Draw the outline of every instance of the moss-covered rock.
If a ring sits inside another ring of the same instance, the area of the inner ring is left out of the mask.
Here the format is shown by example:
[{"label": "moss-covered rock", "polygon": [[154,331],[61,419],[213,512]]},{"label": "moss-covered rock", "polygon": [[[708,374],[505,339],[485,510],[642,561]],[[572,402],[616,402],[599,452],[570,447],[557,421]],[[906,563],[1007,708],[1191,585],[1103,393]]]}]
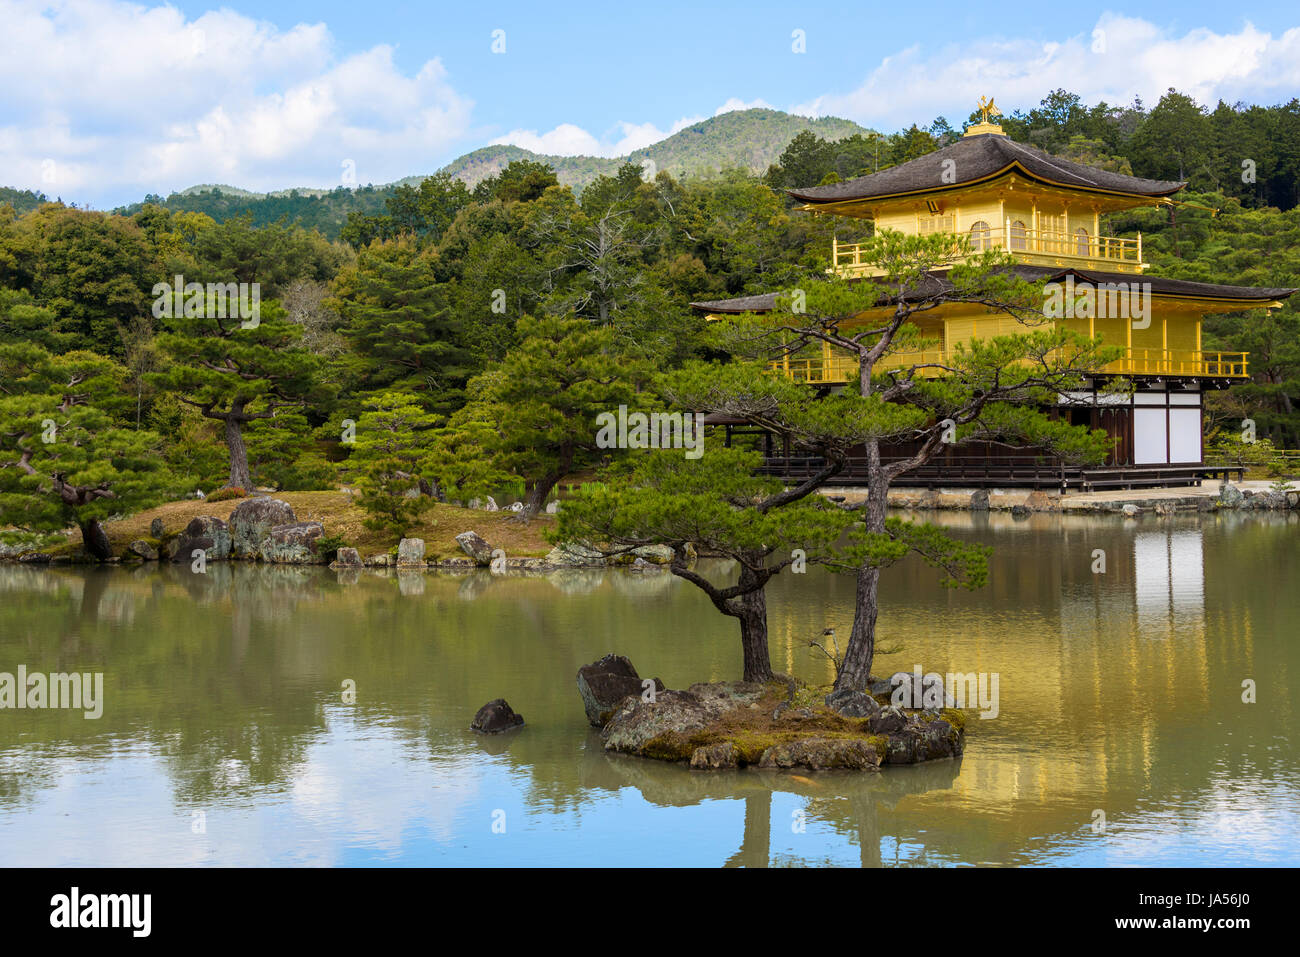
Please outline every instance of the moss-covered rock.
[{"label": "moss-covered rock", "polygon": [[137,558],[147,561],[157,561],[160,556],[160,543],[155,539],[138,539],[131,542],[127,550],[127,557]]},{"label": "moss-covered rock", "polygon": [[324,534],[322,525],[317,522],[299,522],[272,528],[269,535],[259,546],[260,557],[266,562],[276,564],[319,564],[325,561],[318,543]]},{"label": "moss-covered rock", "polygon": [[[606,749],[662,760],[687,763],[699,770],[744,767],[869,770],[885,765],[907,764],[962,754],[964,715],[954,710],[909,711],[886,708],[867,719],[841,715],[825,705],[826,688],[804,694],[783,681],[762,685],[734,682],[695,684],[686,691],[664,691],[650,701],[636,695],[626,696],[604,726],[602,737]],[[871,725],[886,710],[892,712],[879,730]]]},{"label": "moss-covered rock", "polygon": [[963,733],[966,729],[967,721],[966,715],[963,711],[953,708],[944,708],[939,711],[939,715],[958,731]]},{"label": "moss-covered rock", "polygon": [[229,518],[229,527],[231,539],[231,556],[236,559],[255,560],[260,557],[261,543],[269,537],[274,527],[294,524],[298,521],[292,507],[282,500],[268,497],[257,497],[244,500],[231,511]]},{"label": "moss-covered rock", "polygon": [[735,768],[740,764],[739,755],[734,744],[730,741],[696,748],[691,756],[691,768],[696,769],[703,769],[714,770],[728,768]]},{"label": "moss-covered rock", "polygon": [[764,752],[759,762],[760,767],[771,768],[807,768],[813,770],[845,769],[864,770],[878,767],[883,757],[870,742],[860,737],[801,737],[775,745]]}]

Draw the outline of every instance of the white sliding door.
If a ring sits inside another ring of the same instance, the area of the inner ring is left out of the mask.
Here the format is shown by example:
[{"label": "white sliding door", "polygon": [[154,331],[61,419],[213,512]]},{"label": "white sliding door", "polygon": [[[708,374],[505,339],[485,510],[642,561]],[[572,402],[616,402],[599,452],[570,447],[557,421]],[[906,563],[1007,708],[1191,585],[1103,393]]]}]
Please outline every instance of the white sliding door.
[{"label": "white sliding door", "polygon": [[1170,461],[1176,463],[1201,463],[1201,410],[1197,408],[1182,408],[1174,407],[1169,410],[1169,439]]},{"label": "white sliding door", "polygon": [[1168,462],[1167,410],[1163,408],[1155,408],[1136,406],[1134,410],[1134,464],[1163,464]]}]

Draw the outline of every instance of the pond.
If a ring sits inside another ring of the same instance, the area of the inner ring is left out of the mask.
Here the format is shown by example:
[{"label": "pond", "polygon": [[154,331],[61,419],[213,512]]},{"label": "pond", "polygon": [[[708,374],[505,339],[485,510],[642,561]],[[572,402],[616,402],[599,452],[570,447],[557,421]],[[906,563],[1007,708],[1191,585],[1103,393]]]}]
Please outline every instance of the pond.
[{"label": "pond", "polygon": [[[1300,862],[1300,770],[1296,686],[1300,673],[1300,523],[1286,516],[1230,515],[1143,519],[953,513],[934,517],[957,535],[995,546],[989,584],[977,592],[943,590],[930,569],[909,562],[887,571],[882,587],[880,675],[902,670],[977,672],[999,676],[998,716],[970,719],[964,758],[870,773],[706,772],[603,752],[574,685],[577,668],[611,651],[629,656],[640,672],[674,686],[740,677],[738,631],[695,588],[664,573],[574,570],[549,575],[367,571],[222,565],[113,568],[0,566],[0,672],[103,672],[103,715],[93,720],[77,710],[0,710],[0,863],[7,865],[746,865],[1295,865]],[[769,590],[773,666],[818,684],[831,681],[831,664],[806,645],[828,626],[847,636],[852,618],[853,578],[817,570],[779,576]],[[528,723],[507,736],[481,737],[467,730],[478,706],[504,696]]]}]

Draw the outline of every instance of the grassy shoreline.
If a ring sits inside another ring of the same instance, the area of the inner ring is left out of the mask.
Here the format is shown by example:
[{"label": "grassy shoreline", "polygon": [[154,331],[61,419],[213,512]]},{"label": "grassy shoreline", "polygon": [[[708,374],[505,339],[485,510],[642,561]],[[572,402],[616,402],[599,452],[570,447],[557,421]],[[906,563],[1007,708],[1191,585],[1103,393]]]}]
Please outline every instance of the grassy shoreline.
[{"label": "grassy shoreline", "polygon": [[[503,549],[509,557],[542,557],[553,548],[543,535],[554,526],[554,516],[542,514],[525,524],[508,511],[493,512],[435,503],[421,522],[408,530],[407,537],[424,539],[428,560],[465,557],[454,537],[466,531],[475,531],[494,547]],[[362,557],[394,552],[399,538],[389,533],[364,527],[365,512],[356,504],[355,496],[343,490],[274,493],[268,496],[289,503],[298,521],[320,521],[326,536],[342,536],[345,545],[356,548]],[[194,517],[211,516],[226,520],[237,505],[248,499],[232,499],[216,502],[186,498],[103,524],[115,556],[121,556],[132,541],[149,538],[152,519],[162,518],[166,534],[180,532]],[[72,530],[67,540],[38,550],[53,555],[66,555],[82,552],[80,533]]]}]

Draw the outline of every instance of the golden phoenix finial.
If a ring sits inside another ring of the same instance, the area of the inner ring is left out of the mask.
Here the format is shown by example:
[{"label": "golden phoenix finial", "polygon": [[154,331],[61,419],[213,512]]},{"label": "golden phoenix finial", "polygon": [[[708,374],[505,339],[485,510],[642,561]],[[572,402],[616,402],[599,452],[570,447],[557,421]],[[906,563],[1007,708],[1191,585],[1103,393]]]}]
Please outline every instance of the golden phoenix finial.
[{"label": "golden phoenix finial", "polygon": [[990,123],[992,117],[1002,115],[1000,111],[996,106],[993,98],[986,99],[985,97],[981,96],[978,107],[983,123]]}]

